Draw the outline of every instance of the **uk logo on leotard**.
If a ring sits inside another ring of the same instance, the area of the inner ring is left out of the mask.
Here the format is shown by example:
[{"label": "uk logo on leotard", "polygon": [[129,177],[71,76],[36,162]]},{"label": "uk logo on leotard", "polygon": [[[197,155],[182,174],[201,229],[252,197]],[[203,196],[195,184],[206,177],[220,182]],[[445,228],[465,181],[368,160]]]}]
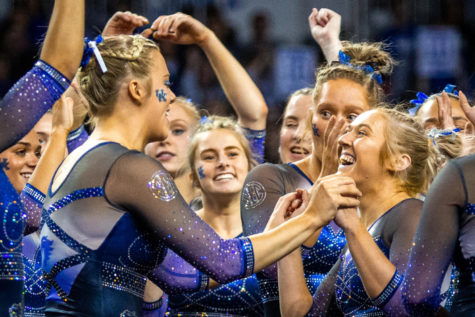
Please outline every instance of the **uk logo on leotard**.
[{"label": "uk logo on leotard", "polygon": [[262,204],[264,201],[266,197],[266,192],[264,186],[260,183],[256,181],[252,181],[248,183],[247,183],[243,189],[243,199],[244,207],[247,209],[254,208]]},{"label": "uk logo on leotard", "polygon": [[152,175],[151,179],[148,184],[148,187],[155,198],[159,199],[163,201],[170,201],[176,198],[177,192],[174,182],[171,176],[166,172],[162,171],[158,171]]}]

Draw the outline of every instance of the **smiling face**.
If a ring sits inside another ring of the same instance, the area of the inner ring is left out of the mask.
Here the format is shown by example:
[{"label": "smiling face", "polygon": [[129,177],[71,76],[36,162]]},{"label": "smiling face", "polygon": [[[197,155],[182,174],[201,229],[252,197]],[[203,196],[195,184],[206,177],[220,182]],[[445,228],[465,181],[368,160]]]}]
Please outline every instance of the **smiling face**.
[{"label": "smiling face", "polygon": [[195,154],[195,169],[194,173],[198,176],[200,187],[204,195],[239,195],[249,170],[249,163],[242,145],[233,132],[225,129],[217,129],[201,133],[199,137],[199,142]]},{"label": "smiling face", "polygon": [[[417,117],[420,123],[424,128],[425,130],[429,130],[433,128],[442,129],[438,113],[438,103],[436,99],[432,98],[425,102],[417,112]],[[452,117],[454,121],[455,126],[463,131],[465,129],[465,125],[469,122],[467,118],[460,105],[460,101],[456,99],[451,97],[449,98],[451,105],[452,113]]]},{"label": "smiling face", "polygon": [[187,150],[189,146],[193,128],[196,123],[194,119],[190,116],[178,102],[170,104],[168,115],[169,127],[168,132],[168,136],[164,141],[148,143],[145,149],[145,153],[161,162],[163,165],[171,175],[175,175],[177,171],[185,165],[187,161]]},{"label": "smiling face", "polygon": [[39,137],[33,129],[26,136],[17,143],[0,154],[0,163],[7,176],[15,189],[19,193],[21,192],[26,184],[29,180],[36,166],[41,155],[41,145]]},{"label": "smiling face", "polygon": [[321,156],[323,149],[323,137],[329,121],[332,116],[335,116],[337,120],[342,119],[346,120],[349,125],[358,115],[370,109],[365,88],[359,84],[347,79],[337,79],[325,82],[322,86],[318,97],[315,101],[313,108],[312,125],[319,130],[319,136],[314,135],[313,139],[315,151],[315,154]]},{"label": "smiling face", "polygon": [[358,187],[360,186],[369,180],[374,181],[382,178],[385,174],[386,170],[381,159],[381,152],[385,143],[385,134],[386,120],[384,116],[376,110],[372,110],[359,115],[349,126],[346,133],[340,137],[339,142],[342,148],[338,172],[354,179]]},{"label": "smiling face", "polygon": [[306,133],[306,124],[307,118],[310,113],[310,109],[312,104],[312,96],[300,94],[291,98],[284,114],[283,122],[280,134],[280,145],[279,150],[282,163],[294,162],[302,159],[309,155],[311,150],[311,138],[310,133]]}]

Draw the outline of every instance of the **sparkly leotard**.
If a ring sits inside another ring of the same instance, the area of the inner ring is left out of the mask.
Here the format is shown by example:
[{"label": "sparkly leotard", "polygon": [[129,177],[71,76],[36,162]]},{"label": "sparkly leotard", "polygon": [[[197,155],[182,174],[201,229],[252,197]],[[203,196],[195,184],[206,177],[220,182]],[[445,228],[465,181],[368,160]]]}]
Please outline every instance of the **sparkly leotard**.
[{"label": "sparkly leotard", "polygon": [[422,208],[422,201],[415,199],[405,199],[387,211],[379,218],[373,224],[368,230],[375,243],[384,254],[396,267],[396,272],[381,293],[375,298],[371,298],[367,295],[350,251],[347,246],[337,262],[320,285],[313,297],[313,304],[307,316],[335,316],[339,315],[348,316],[398,316],[405,315],[405,310],[401,296],[402,283],[409,256],[409,253]]},{"label": "sparkly leotard", "polygon": [[[116,143],[101,143],[93,146],[87,142],[64,161],[63,165],[73,167],[65,171],[60,168],[58,177],[63,178],[58,188],[51,187],[45,202],[46,220],[41,232],[42,267],[46,274],[48,285],[46,315],[63,315],[126,316],[141,315],[145,281],[147,277],[167,292],[173,292],[174,276],[168,273],[174,268],[162,266],[167,264],[165,254],[168,247],[219,283],[225,283],[252,274],[254,258],[251,241],[246,238],[223,240],[189,208],[180,195],[171,177],[160,163],[140,153],[128,150]],[[195,273],[190,279],[196,286],[196,291],[205,284],[201,274]]]},{"label": "sparkly leotard", "polygon": [[231,316],[235,317],[240,316],[262,316],[261,297],[256,277],[252,276],[229,283],[212,289],[189,293],[190,292],[172,294],[168,294],[168,311],[165,316]]},{"label": "sparkly leotard", "polygon": [[412,315],[425,316],[430,316],[437,310],[441,300],[439,293],[444,274],[452,260],[459,273],[458,289],[451,308],[451,316],[475,316],[475,173],[475,154],[450,161],[433,182],[425,200],[420,224],[415,239],[415,245],[411,252],[410,263],[407,270],[404,286],[404,303],[408,312]]},{"label": "sparkly leotard", "polygon": [[[263,164],[253,169],[246,178],[241,197],[241,215],[243,223],[243,230],[245,235],[255,234],[263,231],[276,203],[280,197],[299,188],[307,189],[312,186],[312,182],[295,164]],[[332,222],[323,228],[318,240],[313,247],[302,247],[302,255],[305,274],[309,290],[312,294],[337,260],[340,253],[345,244],[345,238],[342,230]],[[256,274],[258,279],[265,310],[265,315],[274,317],[280,315],[276,264],[273,265]]]},{"label": "sparkly leotard", "polygon": [[[0,103],[0,153],[13,145],[31,130],[35,124],[48,109],[54,104],[69,85],[69,80],[48,64],[40,60],[36,63],[34,67],[14,85]],[[0,297],[0,315],[5,316],[11,313],[21,314],[23,303],[22,293],[24,268],[22,260],[22,236],[25,225],[26,215],[21,205],[19,196],[15,191],[2,169],[0,169],[0,214],[3,230],[0,231],[0,289],[9,291],[2,291]],[[3,161],[2,168],[8,168]]]}]

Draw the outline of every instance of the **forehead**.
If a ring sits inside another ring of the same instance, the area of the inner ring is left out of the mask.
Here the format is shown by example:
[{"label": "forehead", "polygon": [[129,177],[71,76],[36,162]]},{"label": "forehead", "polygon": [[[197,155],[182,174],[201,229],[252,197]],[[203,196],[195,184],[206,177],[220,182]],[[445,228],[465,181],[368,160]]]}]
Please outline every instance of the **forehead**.
[{"label": "forehead", "polygon": [[183,108],[181,105],[176,102],[172,102],[169,107],[168,120],[171,122],[175,120],[182,120],[188,123],[192,124],[193,120]]},{"label": "forehead", "polygon": [[364,110],[368,110],[369,107],[366,89],[364,87],[357,83],[347,79],[338,79],[325,82],[322,86],[319,98],[316,102],[317,106],[321,104],[330,104],[339,107],[360,107]]},{"label": "forehead", "polygon": [[292,97],[286,109],[284,118],[287,117],[291,116],[299,118],[305,118],[312,104],[312,96],[310,95],[298,95],[293,97]]},{"label": "forehead", "polygon": [[[438,118],[438,104],[437,99],[433,98],[423,104],[421,108],[419,110],[417,114],[417,116],[423,118],[421,119],[427,118],[431,118],[433,117]],[[452,116],[455,117],[460,117],[467,118],[460,105],[460,104],[459,100],[449,97],[450,102],[452,111]]]},{"label": "forehead", "polygon": [[224,129],[218,129],[214,130],[205,132],[200,135],[198,148],[200,152],[206,150],[218,150],[216,151],[222,150],[228,147],[237,147],[243,149],[242,145],[234,133],[228,130]]},{"label": "forehead", "polygon": [[153,71],[156,75],[160,77],[164,77],[169,76],[169,72],[164,58],[158,49],[153,49],[151,53],[151,57],[153,60]]},{"label": "forehead", "polygon": [[375,132],[381,132],[385,126],[386,124],[386,120],[384,116],[379,111],[375,110],[371,110],[371,111],[364,112],[357,117],[351,124],[352,128],[353,127],[359,126],[364,124],[370,126],[374,133]]}]

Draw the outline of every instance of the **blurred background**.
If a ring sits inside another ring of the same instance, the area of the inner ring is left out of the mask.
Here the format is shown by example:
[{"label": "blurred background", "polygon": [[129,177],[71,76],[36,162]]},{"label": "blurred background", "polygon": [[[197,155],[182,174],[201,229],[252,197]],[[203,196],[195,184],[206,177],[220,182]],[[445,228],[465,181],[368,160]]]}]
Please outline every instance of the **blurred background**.
[{"label": "blurred background", "polygon": [[[447,83],[454,83],[472,98],[475,92],[475,0],[286,0],[86,0],[86,34],[90,39],[99,34],[109,17],[117,11],[129,11],[146,16],[151,22],[160,15],[171,14],[180,11],[190,14],[211,28],[246,68],[261,90],[269,106],[267,147],[275,149],[278,141],[278,124],[287,96],[293,91],[302,87],[313,86],[315,70],[323,57],[317,45],[310,36],[307,19],[313,7],[331,9],[342,15],[342,40],[361,41],[385,41],[394,58],[399,62],[390,81],[384,84],[391,100],[397,102],[413,99],[417,91],[428,93],[440,91]],[[0,96],[4,95],[12,84],[31,68],[38,55],[39,45],[46,29],[54,0],[0,0]],[[177,95],[184,95],[213,113],[229,115],[232,111],[204,54],[195,46],[177,46],[167,43],[159,43],[171,74],[172,88]],[[278,153],[266,153],[268,161],[276,161]]]}]

